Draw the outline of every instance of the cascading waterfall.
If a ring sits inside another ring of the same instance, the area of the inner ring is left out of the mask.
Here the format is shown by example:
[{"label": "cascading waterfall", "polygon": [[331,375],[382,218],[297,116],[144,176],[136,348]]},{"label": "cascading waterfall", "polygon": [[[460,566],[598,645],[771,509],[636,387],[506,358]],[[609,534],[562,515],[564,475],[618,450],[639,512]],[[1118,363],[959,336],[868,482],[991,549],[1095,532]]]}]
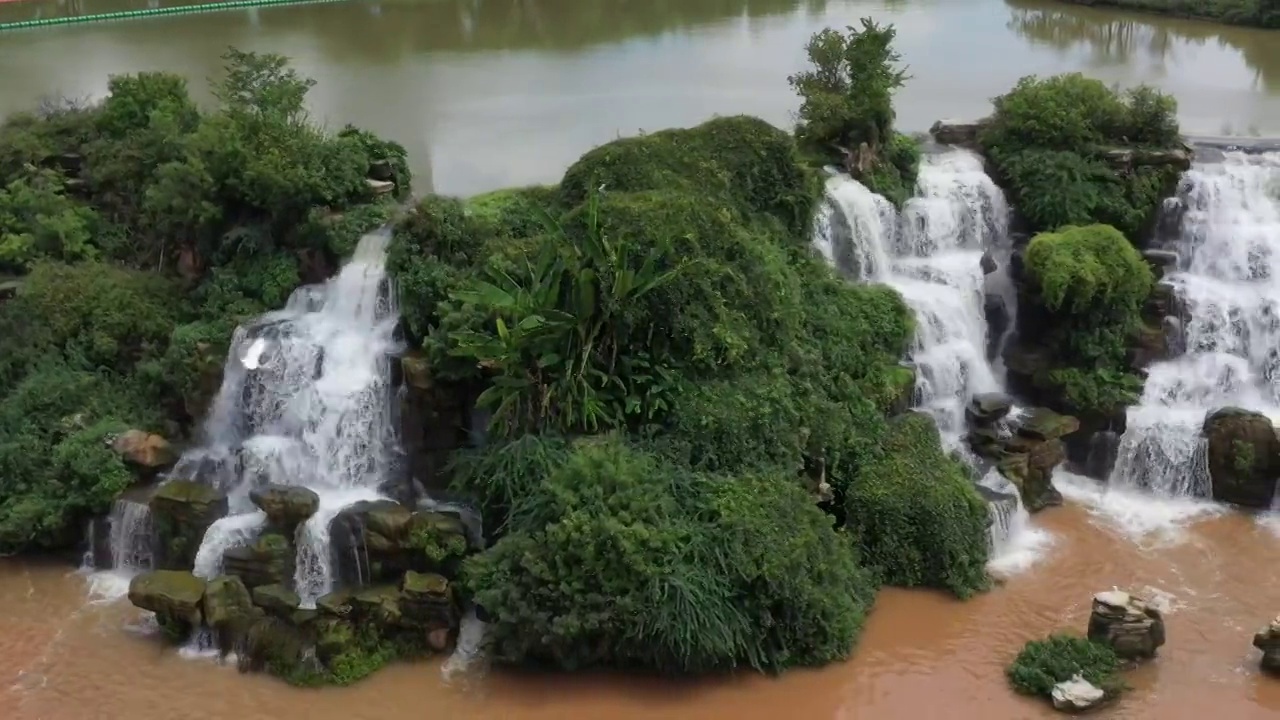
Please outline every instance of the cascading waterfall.
[{"label": "cascading waterfall", "polygon": [[395,336],[397,311],[384,264],[389,228],[362,237],[351,260],[327,283],[297,288],[284,309],[271,312],[235,331],[226,363],[222,385],[202,430],[202,444],[184,454],[170,475],[211,484],[227,495],[231,514],[210,526],[196,555],[194,573],[208,578],[220,572],[224,552],[252,541],[265,523],[265,516],[250,502],[249,491],[267,484],[303,486],[317,493],[321,509],[298,530],[297,590],[307,605],[331,589],[333,574],[328,522],[343,508],[357,501],[381,497],[380,488],[391,478],[397,443],[391,408],[394,393],[390,361],[399,349]]},{"label": "cascading waterfall", "polygon": [[151,545],[151,515],[147,505],[130,499],[121,498],[114,501],[108,521],[110,526],[110,542],[111,564],[113,569],[126,571],[131,574],[152,568],[153,562],[153,553]]},{"label": "cascading waterfall", "polygon": [[1111,484],[1145,489],[1158,496],[1173,498],[1206,497],[1210,494],[1206,446],[1200,430],[1208,412],[1227,406],[1244,407],[1280,419],[1280,194],[1280,153],[1253,155],[1227,153],[1218,161],[1197,163],[1182,177],[1177,196],[1166,203],[1166,212],[1181,219],[1178,236],[1170,249],[1178,252],[1177,270],[1163,279],[1176,292],[1183,355],[1151,365],[1139,404],[1130,408]]},{"label": "cascading waterfall", "polygon": [[983,170],[980,158],[966,151],[951,151],[923,158],[917,183],[917,196],[907,202],[900,216],[889,202],[844,175],[828,179],[827,196],[834,210],[825,210],[819,221],[817,248],[842,271],[858,279],[883,283],[897,289],[914,313],[918,326],[910,357],[917,367],[917,406],[934,416],[949,449],[961,449],[965,404],[973,394],[998,391],[1001,386],[987,358],[987,331],[984,306],[983,253],[1006,236],[1008,209],[1003,194]]},{"label": "cascading waterfall", "polygon": [[[968,454],[962,439],[965,429],[964,407],[975,394],[1001,391],[1002,383],[988,359],[989,341],[985,311],[986,283],[983,266],[983,253],[1007,246],[1008,206],[1001,191],[984,171],[981,159],[969,151],[953,150],[923,157],[914,196],[899,214],[890,202],[845,175],[834,175],[826,183],[826,202],[817,216],[814,245],[841,272],[858,280],[883,283],[897,290],[916,316],[917,330],[910,356],[917,369],[916,406],[936,419],[946,449]],[[1031,527],[1016,491],[1009,506],[1006,495],[993,496],[992,557],[1019,553],[1023,556],[1044,541]],[[1006,493],[1007,487],[994,481],[993,493]],[[1026,565],[1027,558],[1013,564]]]}]

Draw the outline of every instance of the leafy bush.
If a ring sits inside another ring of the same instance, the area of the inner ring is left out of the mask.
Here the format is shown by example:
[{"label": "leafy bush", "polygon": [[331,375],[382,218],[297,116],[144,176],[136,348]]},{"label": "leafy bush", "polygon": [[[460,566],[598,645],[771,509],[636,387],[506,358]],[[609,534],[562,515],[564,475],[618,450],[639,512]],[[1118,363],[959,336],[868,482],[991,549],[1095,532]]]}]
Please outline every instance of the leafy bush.
[{"label": "leafy bush", "polygon": [[663,463],[658,457],[608,436],[576,442],[568,459],[531,494],[528,514],[489,550],[467,561],[466,580],[477,601],[494,617],[490,629],[497,658],[508,662],[545,664],[567,669],[601,666],[629,667],[668,672],[702,672],[743,666],[773,670],[832,661],[848,655],[874,589],[848,545],[839,543],[831,524],[797,486],[771,478],[745,478],[723,483]]},{"label": "leafy bush", "polygon": [[0,190],[0,271],[25,272],[40,259],[53,259],[71,262],[94,258],[98,253],[91,239],[98,225],[98,218],[92,210],[69,199],[65,194],[62,178],[54,171],[40,170],[17,176]]},{"label": "leafy bush", "polygon": [[1054,635],[1044,640],[1035,640],[1027,643],[1006,671],[1010,683],[1016,691],[1023,694],[1050,697],[1053,688],[1057,683],[1067,681],[1078,675],[1113,697],[1125,688],[1118,672],[1121,662],[1110,647],[1083,638],[1064,635]]},{"label": "leafy bush", "polygon": [[988,559],[988,511],[962,466],[942,452],[937,429],[931,418],[919,413],[908,413],[893,420],[878,452],[845,487],[845,508],[848,533],[867,563],[878,570],[884,583],[907,587],[930,587],[947,589],[964,598],[988,586],[985,566]]},{"label": "leafy bush", "polygon": [[1137,237],[1179,177],[1180,167],[1137,163],[1131,168],[1123,167],[1107,152],[1122,149],[1155,150],[1179,147],[1180,141],[1175,99],[1145,85],[1121,93],[1079,74],[1064,74],[1047,78],[1025,77],[1009,92],[995,99],[993,120],[979,139],[1010,192],[1011,199],[1034,230],[1054,230],[1064,225],[1081,225],[1097,222],[1113,225],[1130,237]]},{"label": "leafy bush", "polygon": [[[901,56],[891,48],[897,32],[893,26],[880,26],[869,18],[863,18],[860,28],[848,27],[846,33],[830,28],[817,32],[805,48],[813,68],[790,76],[789,82],[802,99],[796,130],[797,141],[804,150],[829,162],[842,161],[857,180],[900,205],[913,194],[919,156],[915,142],[908,137],[894,132],[893,93],[909,79],[905,71],[897,68]],[[871,155],[864,163],[860,148],[864,143]]]},{"label": "leafy bush", "polygon": [[1133,401],[1142,384],[1127,366],[1128,345],[1142,327],[1141,310],[1154,284],[1154,275],[1138,251],[1114,228],[1102,224],[1079,227],[1065,227],[1054,233],[1042,233],[1033,238],[1025,253],[1027,310],[1038,318],[1034,324],[1040,329],[1038,338],[1050,348],[1057,367],[1050,373],[1050,381],[1064,389],[1064,396],[1074,410],[1108,412]]}]

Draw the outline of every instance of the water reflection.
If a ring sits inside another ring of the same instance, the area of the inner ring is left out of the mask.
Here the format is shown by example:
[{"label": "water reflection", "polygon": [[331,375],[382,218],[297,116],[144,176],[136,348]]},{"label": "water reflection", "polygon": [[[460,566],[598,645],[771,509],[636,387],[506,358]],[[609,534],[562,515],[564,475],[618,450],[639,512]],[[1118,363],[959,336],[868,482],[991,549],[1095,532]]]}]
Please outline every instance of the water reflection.
[{"label": "water reflection", "polygon": [[1280,91],[1280,32],[1236,27],[1163,17],[1157,15],[1130,13],[1034,0],[1005,0],[1011,9],[1008,27],[1023,38],[1060,50],[1086,53],[1090,67],[1101,68],[1131,65],[1141,60],[1151,63],[1162,76],[1172,67],[1182,62],[1193,62],[1194,51],[1207,46],[1238,52],[1252,73],[1255,86],[1270,92]]}]

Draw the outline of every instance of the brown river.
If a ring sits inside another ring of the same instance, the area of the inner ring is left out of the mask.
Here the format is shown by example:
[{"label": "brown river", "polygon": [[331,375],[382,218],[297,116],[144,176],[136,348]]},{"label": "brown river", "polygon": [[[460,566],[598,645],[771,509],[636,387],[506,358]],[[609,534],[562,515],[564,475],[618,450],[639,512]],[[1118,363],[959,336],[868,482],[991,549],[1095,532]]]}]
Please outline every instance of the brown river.
[{"label": "brown river", "polygon": [[1070,503],[1035,516],[1030,539],[1004,560],[1005,584],[963,604],[931,592],[883,590],[853,658],[844,664],[772,678],[754,676],[683,682],[600,676],[530,676],[492,669],[444,678],[439,661],[396,665],[349,689],[297,690],[265,676],[242,674],[209,658],[166,647],[126,601],[95,601],[91,588],[120,592],[109,576],[86,576],[67,566],[17,561],[0,563],[0,718],[19,720],[272,720],[297,717],[312,720],[384,720],[418,718],[493,720],[710,720],[819,720],[890,719],[1007,720],[1055,717],[1049,706],[1015,696],[1005,685],[1003,668],[1026,640],[1057,630],[1084,631],[1093,592],[1117,586],[1145,595],[1165,610],[1169,640],[1157,659],[1126,677],[1133,690],[1101,716],[1126,720],[1259,720],[1280,717],[1280,680],[1260,676],[1251,633],[1280,611],[1280,524],[1202,504],[1099,491],[1089,482],[1061,473],[1058,481]]},{"label": "brown river", "polygon": [[[0,115],[33,106],[41,96],[101,97],[110,73],[165,68],[198,80],[215,75],[225,46],[282,52],[319,83],[310,98],[312,112],[332,126],[352,121],[398,140],[410,151],[420,190],[467,195],[503,186],[554,181],[581,152],[619,135],[695,123],[716,114],[751,113],[785,126],[796,105],[785,78],[803,63],[802,44],[813,31],[870,14],[899,27],[899,48],[913,76],[898,98],[899,122],[906,130],[924,130],[937,118],[978,116],[1021,75],[1079,70],[1117,84],[1154,83],[1178,96],[1184,129],[1194,134],[1280,135],[1280,33],[1021,0],[834,1],[830,0],[355,0],[336,4],[275,8],[0,32]],[[11,559],[0,562],[0,720],[364,720],[423,718],[494,720],[778,720],[1014,720],[1055,716],[1047,706],[1011,694],[1002,670],[1024,641],[1057,630],[1084,631],[1091,594],[1117,585],[1154,599],[1166,610],[1169,640],[1156,661],[1128,675],[1133,691],[1102,716],[1125,720],[1248,720],[1280,717],[1280,680],[1259,677],[1251,633],[1280,610],[1280,523],[1195,504],[1101,492],[1062,475],[1068,505],[1039,514],[1018,548],[1000,560],[1005,584],[965,604],[925,592],[883,591],[852,660],[822,670],[684,682],[598,676],[529,676],[496,670],[445,680],[439,662],[395,666],[352,688],[302,691],[164,646],[126,601],[109,601],[121,584],[65,565]],[[174,0],[33,0],[0,4],[0,21],[162,6]]]}]

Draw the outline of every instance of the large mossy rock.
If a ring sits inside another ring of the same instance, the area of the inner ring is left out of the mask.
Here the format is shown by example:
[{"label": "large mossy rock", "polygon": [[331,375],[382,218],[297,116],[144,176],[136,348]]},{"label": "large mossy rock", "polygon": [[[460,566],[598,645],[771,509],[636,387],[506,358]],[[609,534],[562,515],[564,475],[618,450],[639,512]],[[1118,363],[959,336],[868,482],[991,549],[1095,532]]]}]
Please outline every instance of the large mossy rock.
[{"label": "large mossy rock", "polygon": [[227,514],[228,504],[226,496],[211,486],[188,480],[177,479],[159,486],[148,503],[153,517],[156,568],[172,570],[186,570],[193,566],[196,553],[209,526]]},{"label": "large mossy rock", "polygon": [[268,485],[250,491],[250,500],[265,513],[272,526],[279,529],[287,535],[292,536],[297,527],[313,515],[319,509],[319,497],[315,492],[304,487],[279,485]]},{"label": "large mossy rock", "polygon": [[1045,408],[1035,408],[1013,417],[1006,417],[1009,406],[997,396],[977,396],[970,405],[966,412],[971,426],[967,438],[970,447],[975,453],[996,463],[998,470],[1017,487],[1027,510],[1032,513],[1062,503],[1062,496],[1052,483],[1053,470],[1067,458],[1067,450],[1062,438],[1076,432],[1081,425],[1075,417],[1055,413]]},{"label": "large mossy rock", "polygon": [[295,565],[295,550],[288,538],[279,533],[269,532],[262,535],[251,544],[227,550],[224,554],[224,572],[239,576],[247,587],[251,589],[266,585],[284,585],[292,581]]},{"label": "large mossy rock", "polygon": [[1277,478],[1280,474],[1280,441],[1270,420],[1262,414],[1237,408],[1224,408],[1211,413],[1205,420],[1202,431],[1208,442],[1208,460],[1213,497],[1217,500],[1248,507],[1265,509],[1269,507],[1276,492]]},{"label": "large mossy rock", "polygon": [[291,619],[300,606],[301,602],[299,595],[283,585],[277,584],[256,586],[252,592],[252,600],[254,605],[270,614],[286,619]]},{"label": "large mossy rock", "polygon": [[214,627],[253,615],[253,603],[249,591],[238,576],[221,575],[207,582],[202,603],[204,621],[210,626]]},{"label": "large mossy rock", "polygon": [[354,586],[395,582],[407,571],[456,573],[461,560],[468,552],[467,528],[456,515],[434,511],[414,511],[394,501],[379,500],[357,503],[339,513],[331,525],[331,537],[338,563],[338,575],[343,583]]},{"label": "large mossy rock", "polygon": [[174,639],[185,637],[193,629],[201,625],[203,617],[203,601],[206,589],[206,581],[186,571],[158,570],[136,576],[130,583],[128,595],[130,602],[139,608],[154,612],[161,627]]},{"label": "large mossy rock", "polygon": [[1144,600],[1119,590],[1097,593],[1093,598],[1092,609],[1088,625],[1088,639],[1109,646],[1120,659],[1137,660],[1152,658],[1165,642],[1165,628],[1161,613]]},{"label": "large mossy rock", "polygon": [[432,573],[420,573],[408,571],[402,581],[400,591],[400,609],[403,623],[409,626],[421,628],[431,631],[442,628],[453,628],[459,621],[458,610],[451,583],[444,576]]}]

